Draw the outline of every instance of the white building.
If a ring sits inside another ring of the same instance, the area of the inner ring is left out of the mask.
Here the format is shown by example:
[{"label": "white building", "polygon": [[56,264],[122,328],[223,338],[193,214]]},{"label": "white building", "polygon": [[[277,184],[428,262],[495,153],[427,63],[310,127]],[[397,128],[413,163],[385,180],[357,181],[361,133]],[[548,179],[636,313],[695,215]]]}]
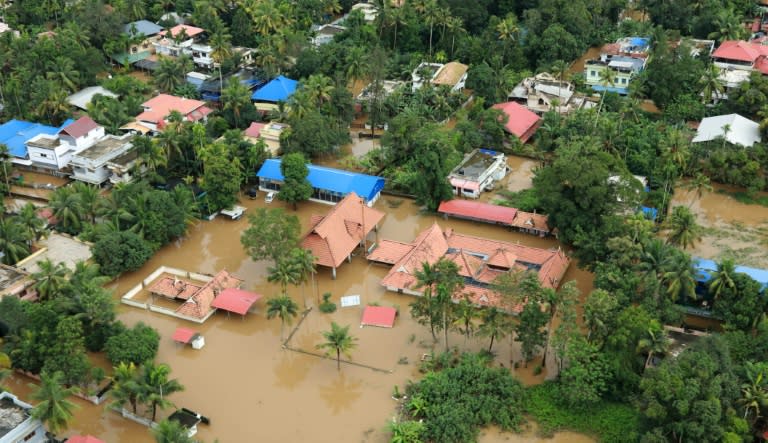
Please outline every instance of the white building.
[{"label": "white building", "polygon": [[412,73],[412,91],[414,92],[421,88],[425,82],[430,82],[436,86],[446,86],[453,92],[457,92],[464,89],[467,77],[468,70],[468,66],[456,61],[445,64],[422,62]]},{"label": "white building", "polygon": [[157,41],[152,42],[156,53],[162,55],[176,57],[191,53],[191,49],[195,41],[195,37],[203,33],[203,29],[192,26],[184,25],[177,25],[167,31],[163,31],[158,34],[162,37]]},{"label": "white building", "polygon": [[476,149],[465,156],[463,161],[449,174],[448,178],[453,189],[454,194],[470,198],[479,198],[481,193],[485,190],[492,188],[495,182],[503,179],[506,175],[508,171],[505,154],[496,151],[481,149]]},{"label": "white building", "polygon": [[73,123],[65,127],[57,135],[41,134],[36,136],[26,142],[29,158],[34,165],[50,169],[61,170],[68,165],[73,155],[93,145],[105,135],[105,130],[88,116],[84,116]]},{"label": "white building", "polygon": [[122,183],[130,183],[137,174],[142,174],[146,169],[143,165],[139,165],[138,150],[132,149],[117,157],[112,160],[107,162],[106,166],[111,173],[108,180],[114,185]]},{"label": "white building", "polygon": [[48,441],[42,422],[31,417],[31,413],[32,405],[20,400],[15,396],[8,392],[4,392],[0,394],[0,443],[43,443]]},{"label": "white building", "polygon": [[130,133],[119,137],[112,135],[108,135],[92,146],[72,156],[70,163],[73,173],[74,179],[97,185],[101,185],[110,178],[111,172],[107,165],[111,161],[124,154],[133,148],[131,141],[133,137]]},{"label": "white building", "polygon": [[738,145],[744,147],[752,147],[755,143],[759,143],[761,139],[759,124],[737,114],[724,115],[704,118],[701,122],[692,141],[694,143],[711,141],[721,138],[733,145]]}]

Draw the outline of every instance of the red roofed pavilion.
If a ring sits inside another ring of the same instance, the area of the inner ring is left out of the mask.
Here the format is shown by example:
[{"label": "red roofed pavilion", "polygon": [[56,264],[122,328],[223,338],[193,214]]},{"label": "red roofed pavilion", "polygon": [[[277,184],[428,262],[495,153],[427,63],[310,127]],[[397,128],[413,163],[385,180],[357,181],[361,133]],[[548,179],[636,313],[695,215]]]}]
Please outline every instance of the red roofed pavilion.
[{"label": "red roofed pavilion", "polygon": [[374,326],[392,328],[398,311],[394,307],[376,306],[367,306],[364,310],[361,322],[361,326]]},{"label": "red roofed pavilion", "polygon": [[316,264],[332,268],[333,277],[336,278],[336,270],[345,259],[351,260],[351,254],[364,240],[383,218],[385,213],[369,207],[355,192],[350,192],[345,198],[338,203],[324,216],[312,216],[309,230],[305,235],[301,242],[302,247],[311,251],[316,258]]},{"label": "red roofed pavilion", "polygon": [[541,118],[533,112],[518,103],[512,102],[506,102],[493,105],[493,108],[500,110],[507,115],[508,119],[504,129],[509,133],[514,135],[519,138],[522,143],[527,142],[533,135],[541,124]]},{"label": "red roofed pavilion", "polygon": [[262,295],[237,288],[227,288],[218,295],[211,305],[214,308],[236,313],[244,316],[250,309],[254,303],[263,297]]}]

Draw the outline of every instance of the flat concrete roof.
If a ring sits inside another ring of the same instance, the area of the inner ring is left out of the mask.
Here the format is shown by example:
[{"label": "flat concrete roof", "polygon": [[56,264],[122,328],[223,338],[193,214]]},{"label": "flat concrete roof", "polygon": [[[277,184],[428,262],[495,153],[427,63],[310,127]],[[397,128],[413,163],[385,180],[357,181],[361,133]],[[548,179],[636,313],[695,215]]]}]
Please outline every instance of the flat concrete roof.
[{"label": "flat concrete roof", "polygon": [[99,141],[91,147],[84,150],[77,154],[77,156],[92,160],[96,160],[102,158],[104,155],[117,150],[131,141],[132,137],[120,138],[112,136],[107,136]]},{"label": "flat concrete roof", "polygon": [[0,264],[0,293],[1,293],[21,280],[27,277],[28,274],[20,270],[10,266],[4,264]]},{"label": "flat concrete roof", "polygon": [[88,261],[92,255],[89,245],[79,240],[53,232],[47,238],[40,241],[42,249],[19,262],[16,266],[22,270],[31,273],[35,273],[40,271],[38,263],[48,258],[54,263],[62,262],[69,270],[74,270],[76,263],[80,261]]}]

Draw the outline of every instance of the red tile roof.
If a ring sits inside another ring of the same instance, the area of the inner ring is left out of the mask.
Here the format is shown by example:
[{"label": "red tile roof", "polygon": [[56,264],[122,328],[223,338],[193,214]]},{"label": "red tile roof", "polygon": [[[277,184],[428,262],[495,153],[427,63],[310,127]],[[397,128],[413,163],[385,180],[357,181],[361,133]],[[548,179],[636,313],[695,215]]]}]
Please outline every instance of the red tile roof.
[{"label": "red tile roof", "polygon": [[135,118],[138,120],[158,123],[169,116],[172,111],[178,111],[190,121],[197,121],[213,111],[206,107],[204,102],[197,100],[184,98],[166,94],[160,94],[143,103],[143,107],[148,109]]},{"label": "red tile roof", "polygon": [[712,58],[717,58],[729,60],[752,62],[754,63],[759,57],[768,55],[768,46],[742,41],[724,41],[712,54]]},{"label": "red tile roof", "polygon": [[493,105],[493,109],[499,109],[508,116],[508,120],[505,126],[506,131],[518,137],[524,143],[530,139],[538,128],[541,123],[541,118],[537,115],[520,104],[513,102],[506,102]]},{"label": "red tile roof", "polygon": [[192,341],[197,334],[194,330],[186,328],[180,327],[175,330],[175,331],[172,337],[173,341],[181,343],[186,344]]},{"label": "red tile roof", "polygon": [[89,435],[84,436],[82,435],[77,435],[67,438],[67,443],[104,443],[104,441],[93,436]]},{"label": "red tile roof", "polygon": [[197,319],[203,319],[212,311],[212,303],[218,294],[225,289],[239,287],[243,280],[237,278],[230,274],[225,269],[218,273],[195,294],[191,297],[176,310],[177,314]]},{"label": "red tile roof", "polygon": [[470,218],[497,223],[501,223],[510,225],[513,223],[518,209],[468,200],[455,199],[441,203],[437,212],[455,216]]},{"label": "red tile roof", "polygon": [[306,233],[301,242],[302,247],[311,251],[316,258],[316,263],[323,266],[337,268],[354,250],[366,235],[367,236],[384,217],[385,213],[369,207],[354,192],[350,192],[345,198],[336,204],[326,216],[321,219],[313,217],[310,230]]},{"label": "red tile roof", "polygon": [[188,25],[179,24],[173,27],[167,31],[161,31],[158,35],[164,36],[169,32],[171,37],[175,37],[180,34],[182,30],[185,30],[186,35],[191,38],[195,36],[204,32],[204,29]]},{"label": "red tile roof", "polygon": [[261,130],[267,125],[264,123],[256,122],[252,122],[249,127],[245,130],[244,135],[247,137],[255,138],[259,138],[261,134]]},{"label": "red tile roof", "polygon": [[[548,250],[495,240],[459,234],[449,229],[444,232],[436,223],[421,233],[412,244],[412,249],[404,254],[393,266],[389,273],[382,279],[381,284],[390,289],[419,292],[416,288],[418,281],[415,275],[422,267],[422,263],[433,264],[444,257],[459,265],[459,274],[470,280],[460,292],[454,295],[454,300],[462,298],[462,294],[469,294],[471,300],[476,304],[502,307],[500,295],[480,284],[488,284],[501,274],[511,270],[522,271],[531,269],[536,272],[543,287],[558,288],[571,260],[560,250]],[[371,254],[368,260],[384,262],[391,261],[396,253],[405,249],[396,244],[383,241],[382,246],[385,250],[378,255]],[[513,311],[520,307],[511,307]],[[471,281],[480,282],[473,285]]]},{"label": "red tile roof", "polygon": [[62,129],[60,132],[61,133],[69,135],[74,138],[79,138],[88,134],[90,131],[99,127],[99,124],[92,119],[88,116],[84,116]]},{"label": "red tile roof", "polygon": [[366,306],[364,310],[361,322],[361,326],[374,326],[392,328],[398,311],[394,307],[376,306]]},{"label": "red tile roof", "polygon": [[550,229],[548,226],[548,216],[543,214],[533,213],[521,211],[518,211],[517,215],[513,221],[512,226],[525,229],[541,231],[543,233],[549,233]]},{"label": "red tile roof", "polygon": [[368,256],[368,260],[388,264],[394,264],[414,248],[415,247],[411,244],[404,243],[390,240],[381,240],[376,247]]},{"label": "red tile roof", "polygon": [[198,292],[203,286],[173,277],[166,276],[156,281],[149,289],[150,293],[166,297],[186,300]]},{"label": "red tile roof", "polygon": [[220,293],[213,302],[211,306],[215,308],[224,310],[242,315],[246,314],[254,303],[263,297],[263,295],[236,288],[227,288]]}]

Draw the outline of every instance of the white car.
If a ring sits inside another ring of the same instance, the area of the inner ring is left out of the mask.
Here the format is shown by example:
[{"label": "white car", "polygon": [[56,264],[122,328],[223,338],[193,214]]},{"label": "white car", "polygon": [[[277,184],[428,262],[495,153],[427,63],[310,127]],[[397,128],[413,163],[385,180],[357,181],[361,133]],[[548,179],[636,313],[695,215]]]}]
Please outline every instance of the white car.
[{"label": "white car", "polygon": [[271,203],[274,199],[276,193],[273,191],[269,191],[271,192],[268,192],[265,198],[265,202],[267,203]]}]

